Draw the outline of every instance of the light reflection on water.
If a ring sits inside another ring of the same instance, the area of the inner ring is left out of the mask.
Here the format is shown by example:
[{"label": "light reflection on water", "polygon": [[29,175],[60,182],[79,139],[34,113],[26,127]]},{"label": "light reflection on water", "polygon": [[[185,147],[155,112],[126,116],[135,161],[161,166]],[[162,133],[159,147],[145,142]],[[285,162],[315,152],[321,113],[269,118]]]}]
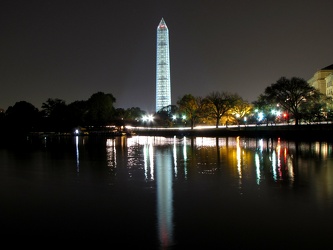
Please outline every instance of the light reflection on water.
[{"label": "light reflection on water", "polygon": [[[178,211],[185,207],[187,212],[195,214],[196,218],[191,218],[191,222],[195,228],[195,222],[200,220],[199,216],[203,215],[201,205],[212,212],[217,223],[228,224],[222,220],[223,216],[229,208],[223,203],[249,205],[243,202],[243,196],[246,201],[255,196],[251,203],[260,202],[261,207],[269,207],[269,203],[277,203],[296,210],[303,209],[310,204],[312,211],[316,207],[320,211],[325,211],[333,208],[333,177],[332,144],[327,142],[304,142],[282,141],[278,139],[258,139],[234,137],[224,138],[196,137],[198,138],[176,137],[170,138],[147,136],[142,136],[106,138],[95,141],[88,137],[74,136],[73,152],[70,142],[60,154],[55,152],[64,146],[50,147],[59,141],[48,141],[43,137],[43,150],[39,153],[38,160],[33,158],[33,153],[27,157],[27,161],[31,162],[31,171],[37,173],[39,179],[43,180],[42,170],[53,169],[45,175],[53,175],[55,168],[49,166],[55,159],[70,165],[71,161],[75,162],[75,171],[80,178],[95,183],[94,179],[89,175],[97,174],[97,168],[107,168],[109,176],[103,172],[102,177],[96,180],[97,185],[106,178],[110,189],[106,188],[102,190],[110,195],[113,189],[118,192],[124,188],[117,183],[121,180],[122,185],[133,185],[137,196],[145,196],[149,189],[155,194],[156,216],[156,233],[160,246],[165,249],[171,246],[177,246],[183,239],[192,238],[194,246],[197,239],[184,232],[180,233],[184,227],[193,233],[186,223],[179,219],[188,215]],[[7,175],[11,178],[9,167],[16,168],[24,162],[15,157],[9,157],[12,152],[2,149],[0,153],[1,173],[1,180],[11,186],[16,184],[5,179]],[[203,191],[209,189],[204,194],[207,207],[191,197],[201,197]],[[266,213],[259,207],[256,212],[252,211],[252,205],[242,211]],[[235,225],[239,224],[246,228],[241,222],[245,217],[238,215],[241,219],[232,221]],[[120,207],[124,210],[127,203],[119,202]],[[140,185],[136,183],[144,183],[145,191],[141,191]],[[113,204],[106,204],[117,211],[118,207]],[[155,216],[155,214],[142,213],[147,217]],[[201,219],[211,227],[215,228],[207,220]],[[179,198],[179,193],[184,193],[187,197]],[[220,214],[213,212],[215,207],[220,210]],[[94,190],[90,190],[94,196],[99,196]],[[289,197],[294,197],[298,203],[294,203]],[[131,192],[127,190],[126,200]],[[2,192],[0,198],[7,197]],[[230,233],[229,238],[237,237]],[[44,169],[35,169],[42,165]],[[55,169],[61,171],[60,165]],[[112,193],[121,197],[125,195]],[[199,227],[192,230],[199,230],[203,229]],[[80,193],[82,199],[87,199]],[[79,183],[85,183],[82,179]],[[281,193],[275,191],[280,189]],[[259,232],[263,230],[256,228]],[[289,201],[284,205],[285,200]],[[42,162],[37,164],[42,158]],[[237,193],[232,192],[237,189]]]},{"label": "light reflection on water", "polygon": [[[238,137],[232,138],[183,138],[143,137],[136,136],[127,139],[128,157],[131,157],[131,153],[138,155],[137,147],[141,148],[144,161],[144,167],[145,179],[148,181],[156,181],[157,195],[157,208],[159,239],[162,246],[174,245],[173,218],[173,180],[178,178],[178,172],[182,172],[184,180],[188,179],[188,165],[195,168],[198,175],[213,175],[217,173],[221,167],[228,167],[232,176],[238,179],[239,193],[242,194],[244,190],[243,183],[243,179],[253,179],[258,187],[271,179],[274,183],[287,183],[289,187],[294,187],[295,177],[295,168],[296,166],[300,179],[303,174],[310,175],[306,166],[301,168],[297,166],[304,165],[303,160],[299,155],[310,155],[324,160],[331,156],[332,150],[332,146],[325,142],[305,143],[297,144],[294,142],[281,142],[279,138],[275,141],[271,139],[246,139]],[[330,172],[333,166],[329,166],[329,172],[315,184],[318,189],[315,193],[322,202],[332,204],[332,173]],[[115,139],[108,139],[106,145],[114,145],[108,150],[108,154],[115,155]],[[128,169],[135,167],[136,162],[128,162]],[[253,164],[256,170],[253,172]],[[114,168],[117,164],[115,159]]]}]

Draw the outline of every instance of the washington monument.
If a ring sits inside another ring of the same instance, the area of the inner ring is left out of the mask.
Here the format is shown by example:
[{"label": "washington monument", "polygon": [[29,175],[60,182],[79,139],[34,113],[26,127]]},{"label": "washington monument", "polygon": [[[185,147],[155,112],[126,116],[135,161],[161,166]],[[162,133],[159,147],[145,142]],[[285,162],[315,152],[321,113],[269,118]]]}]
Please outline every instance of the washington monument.
[{"label": "washington monument", "polygon": [[157,28],[157,43],[156,66],[156,112],[160,111],[164,107],[171,105],[171,93],[170,70],[169,46],[169,34],[167,26],[163,18],[162,18]]}]

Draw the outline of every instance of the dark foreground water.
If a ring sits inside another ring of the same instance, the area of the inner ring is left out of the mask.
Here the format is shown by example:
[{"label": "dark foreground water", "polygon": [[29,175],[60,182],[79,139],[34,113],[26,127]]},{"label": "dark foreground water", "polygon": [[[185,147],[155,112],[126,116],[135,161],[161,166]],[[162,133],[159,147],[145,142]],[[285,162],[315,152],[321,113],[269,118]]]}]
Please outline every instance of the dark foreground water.
[{"label": "dark foreground water", "polygon": [[235,137],[223,138],[175,138],[133,136],[112,138],[80,137],[50,137],[28,140],[0,147],[0,219],[2,244],[10,243],[11,248],[20,245],[46,248],[59,247],[92,247],[96,249],[236,249],[327,249],[333,245],[333,155],[331,143],[321,142],[301,143],[281,141],[277,139],[251,139]]}]

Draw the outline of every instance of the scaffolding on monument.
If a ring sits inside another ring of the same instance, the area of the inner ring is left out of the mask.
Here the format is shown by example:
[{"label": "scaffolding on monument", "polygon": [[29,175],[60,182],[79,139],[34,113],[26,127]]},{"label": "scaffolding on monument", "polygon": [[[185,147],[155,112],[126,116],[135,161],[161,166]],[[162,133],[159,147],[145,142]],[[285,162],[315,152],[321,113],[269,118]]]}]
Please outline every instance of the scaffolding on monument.
[{"label": "scaffolding on monument", "polygon": [[169,34],[168,29],[165,22],[163,17],[157,28],[157,43],[156,66],[156,112],[167,106],[171,105],[171,91],[170,70],[169,46]]}]

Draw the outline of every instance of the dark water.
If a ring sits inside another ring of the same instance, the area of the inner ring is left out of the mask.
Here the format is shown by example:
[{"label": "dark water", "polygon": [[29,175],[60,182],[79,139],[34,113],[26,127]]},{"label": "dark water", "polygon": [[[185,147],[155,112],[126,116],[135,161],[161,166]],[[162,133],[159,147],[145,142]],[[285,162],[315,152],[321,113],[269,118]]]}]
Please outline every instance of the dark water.
[{"label": "dark water", "polygon": [[327,249],[333,243],[333,160],[332,143],[322,142],[288,142],[275,139],[219,138],[172,138],[135,136],[130,138],[124,137],[111,138],[81,137],[51,137],[35,139],[0,147],[0,224],[2,229],[1,238],[3,243],[10,242],[12,247],[19,244],[26,246],[61,247],[69,246],[120,249],[270,249]]}]

